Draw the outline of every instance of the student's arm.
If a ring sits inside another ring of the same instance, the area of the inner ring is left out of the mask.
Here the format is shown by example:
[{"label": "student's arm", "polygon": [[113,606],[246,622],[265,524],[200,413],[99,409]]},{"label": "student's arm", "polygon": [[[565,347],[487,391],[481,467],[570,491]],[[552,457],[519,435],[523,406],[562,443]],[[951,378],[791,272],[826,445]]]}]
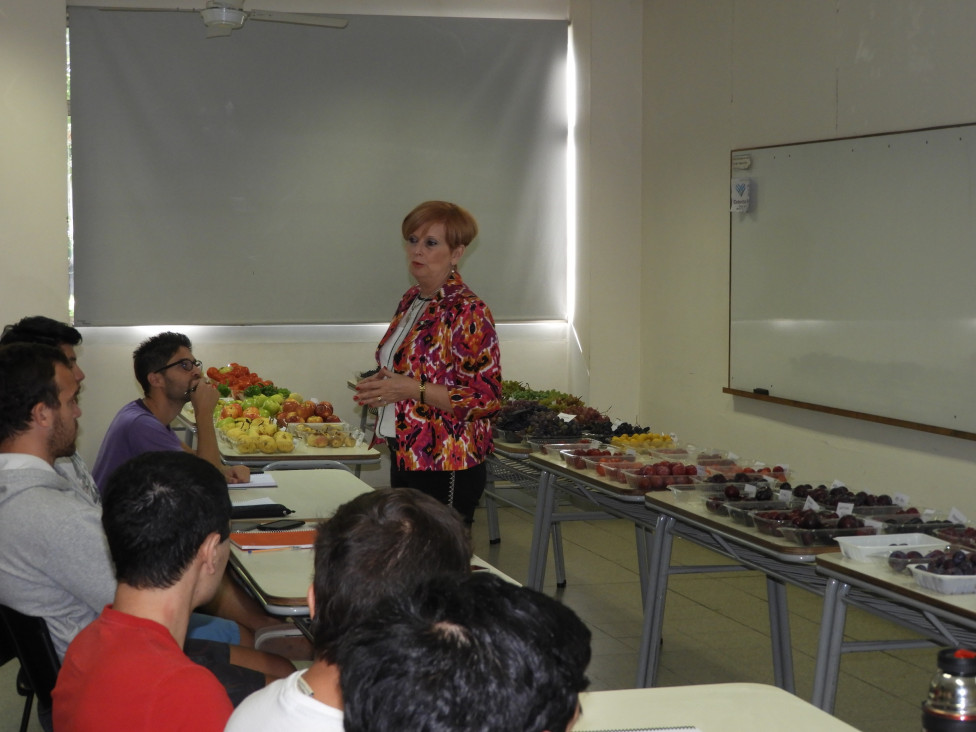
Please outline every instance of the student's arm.
[{"label": "student's arm", "polygon": [[219,450],[213,416],[213,411],[219,399],[219,394],[213,385],[205,381],[201,381],[191,396],[191,403],[194,409],[197,432],[197,446],[195,450],[187,449],[216,466],[224,475],[228,483],[248,482],[250,470],[245,466],[228,466],[224,464]]}]

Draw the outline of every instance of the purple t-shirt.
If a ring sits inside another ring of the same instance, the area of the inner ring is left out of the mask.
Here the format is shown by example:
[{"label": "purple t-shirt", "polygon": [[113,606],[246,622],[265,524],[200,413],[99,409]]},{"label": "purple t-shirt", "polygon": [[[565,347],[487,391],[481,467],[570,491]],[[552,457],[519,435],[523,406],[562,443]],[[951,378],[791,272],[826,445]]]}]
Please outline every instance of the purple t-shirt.
[{"label": "purple t-shirt", "polygon": [[181,440],[169,426],[161,423],[148,409],[139,398],[125,405],[115,416],[104,437],[92,470],[92,475],[99,489],[103,494],[109,477],[118,466],[130,459],[143,453],[153,451],[175,451],[183,449]]}]

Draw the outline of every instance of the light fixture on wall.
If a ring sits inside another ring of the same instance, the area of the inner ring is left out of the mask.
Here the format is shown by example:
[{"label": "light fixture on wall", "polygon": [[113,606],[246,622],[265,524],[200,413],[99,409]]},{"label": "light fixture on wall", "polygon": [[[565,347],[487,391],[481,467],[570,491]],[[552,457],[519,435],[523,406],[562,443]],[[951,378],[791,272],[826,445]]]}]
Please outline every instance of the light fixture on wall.
[{"label": "light fixture on wall", "polygon": [[228,35],[234,30],[241,28],[247,16],[241,9],[214,5],[208,7],[200,11],[201,15],[208,30],[207,37]]}]

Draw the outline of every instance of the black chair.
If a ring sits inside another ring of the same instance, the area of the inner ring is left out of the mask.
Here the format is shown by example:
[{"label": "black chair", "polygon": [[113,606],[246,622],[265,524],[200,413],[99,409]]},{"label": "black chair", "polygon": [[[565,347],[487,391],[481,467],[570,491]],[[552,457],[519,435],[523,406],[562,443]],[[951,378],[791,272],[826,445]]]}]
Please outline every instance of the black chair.
[{"label": "black chair", "polygon": [[38,717],[44,729],[51,729],[51,696],[60,668],[60,661],[52,641],[45,621],[41,618],[28,616],[0,604],[0,653],[12,652],[20,662],[21,667],[18,677],[18,692],[26,697],[20,730],[26,732],[29,723],[33,695],[37,698]]}]

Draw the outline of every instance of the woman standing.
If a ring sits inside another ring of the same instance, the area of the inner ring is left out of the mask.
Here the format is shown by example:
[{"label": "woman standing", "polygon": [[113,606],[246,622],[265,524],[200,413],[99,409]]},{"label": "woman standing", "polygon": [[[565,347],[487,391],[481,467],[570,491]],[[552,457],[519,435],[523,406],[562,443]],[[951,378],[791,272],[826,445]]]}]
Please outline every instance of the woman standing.
[{"label": "woman standing", "polygon": [[387,440],[391,455],[391,486],[416,488],[455,508],[469,525],[486,484],[486,459],[493,447],[489,419],[500,406],[501,380],[498,340],[489,308],[462,281],[456,267],[466,248],[477,234],[477,223],[467,211],[451,202],[431,201],[422,203],[405,217],[402,227],[409,272],[418,283],[405,293],[377,350],[378,373],[359,382],[355,399],[362,407],[378,407],[377,434]]}]

